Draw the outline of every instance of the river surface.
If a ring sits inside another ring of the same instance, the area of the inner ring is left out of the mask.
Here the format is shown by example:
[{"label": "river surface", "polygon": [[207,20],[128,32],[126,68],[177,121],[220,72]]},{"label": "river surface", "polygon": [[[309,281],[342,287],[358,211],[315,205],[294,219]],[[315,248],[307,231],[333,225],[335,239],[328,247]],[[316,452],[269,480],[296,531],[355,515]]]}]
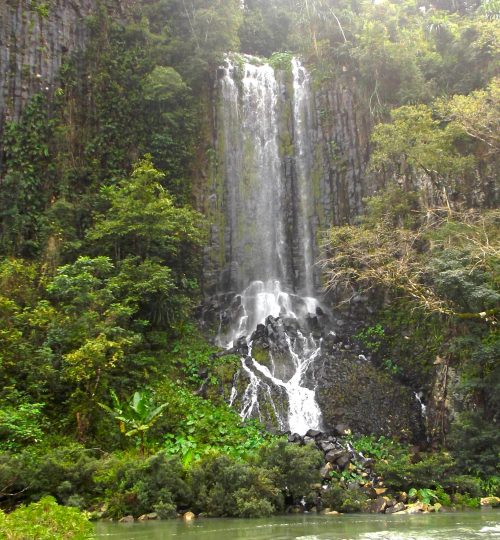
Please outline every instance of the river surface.
[{"label": "river surface", "polygon": [[180,520],[129,524],[98,523],[96,527],[98,540],[165,540],[169,539],[196,540],[368,540],[451,540],[500,539],[500,510],[449,513],[389,516],[381,515],[353,514],[333,517],[312,515],[296,516],[285,516],[257,519],[199,519],[187,524]]}]

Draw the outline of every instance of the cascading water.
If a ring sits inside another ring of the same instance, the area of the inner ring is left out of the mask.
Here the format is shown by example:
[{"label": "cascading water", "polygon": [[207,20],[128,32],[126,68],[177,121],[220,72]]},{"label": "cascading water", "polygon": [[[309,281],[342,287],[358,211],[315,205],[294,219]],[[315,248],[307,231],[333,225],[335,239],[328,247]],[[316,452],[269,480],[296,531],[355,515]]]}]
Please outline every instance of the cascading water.
[{"label": "cascading water", "polygon": [[[227,331],[219,334],[219,344],[231,348],[243,339],[247,350],[242,356],[242,366],[231,394],[231,405],[239,404],[242,418],[256,417],[273,416],[275,427],[303,434],[310,428],[317,429],[321,427],[321,412],[316,401],[314,383],[307,378],[307,371],[319,354],[321,344],[310,332],[300,330],[307,327],[307,319],[316,315],[318,304],[313,295],[314,288],[313,267],[313,233],[310,223],[311,204],[310,181],[312,153],[310,128],[312,120],[310,80],[307,71],[296,58],[292,64],[293,89],[294,161],[296,182],[292,213],[285,208],[292,198],[284,183],[283,160],[280,151],[279,95],[283,90],[272,67],[248,56],[238,60],[228,57],[220,81],[222,100],[220,117],[223,146],[223,161],[230,233],[232,284],[241,292],[233,301],[237,308]],[[253,352],[255,336],[261,331],[274,343],[266,352],[266,363]],[[290,244],[290,227],[298,234],[301,247],[295,261]],[[307,296],[286,292],[292,288]],[[294,221],[291,225],[287,218],[291,213]]]},{"label": "cascading water", "polygon": [[[310,334],[305,336],[297,327],[292,335],[286,328],[282,321],[292,320],[299,322],[316,311],[317,301],[310,297],[304,298],[288,294],[282,290],[278,281],[261,282],[255,281],[250,284],[239,297],[240,307],[238,317],[225,339],[221,336],[220,344],[231,349],[240,338],[246,339],[249,351],[242,359],[242,369],[249,379],[240,401],[242,419],[256,416],[262,419],[261,406],[264,401],[271,408],[277,425],[282,430],[288,429],[296,433],[303,434],[309,429],[319,429],[321,424],[321,413],[315,398],[315,388],[308,388],[304,383],[306,372],[321,351],[320,343]],[[279,360],[273,357],[273,352],[268,350],[270,365],[263,365],[254,358],[252,354],[254,331],[274,323],[280,340]],[[279,407],[274,396],[276,389],[284,391],[287,403],[285,407]],[[230,398],[233,404],[237,393],[235,384]]]},{"label": "cascading water", "polygon": [[312,270],[314,265],[313,242],[312,230],[310,225],[312,204],[310,176],[313,168],[313,147],[311,143],[313,136],[311,132],[313,109],[312,111],[310,78],[308,72],[297,58],[292,58],[292,65],[294,100],[294,134],[295,162],[298,187],[298,195],[300,210],[298,214],[299,220],[299,226],[302,238],[302,249],[303,287],[306,294],[311,295],[314,289],[313,274]]},{"label": "cascading water", "polygon": [[254,65],[248,62],[241,66],[237,65],[228,57],[224,76],[221,82],[223,101],[222,113],[225,171],[228,200],[232,252],[231,257],[233,265],[237,267],[235,285],[240,290],[252,281],[263,277],[286,280],[285,258],[286,254],[282,205],[284,196],[281,161],[279,156],[277,103],[278,97],[278,85],[271,65]]}]

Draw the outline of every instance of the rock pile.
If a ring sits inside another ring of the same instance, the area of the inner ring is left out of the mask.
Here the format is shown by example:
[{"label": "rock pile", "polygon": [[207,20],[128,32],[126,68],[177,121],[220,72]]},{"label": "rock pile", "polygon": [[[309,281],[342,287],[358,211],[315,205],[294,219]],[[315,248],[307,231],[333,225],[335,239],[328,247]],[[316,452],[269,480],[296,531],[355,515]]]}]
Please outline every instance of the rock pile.
[{"label": "rock pile", "polygon": [[[296,434],[288,434],[288,442],[292,444],[314,445],[323,453],[325,462],[321,470],[323,496],[327,495],[331,487],[332,478],[339,478],[339,484],[346,492],[361,493],[363,498],[359,505],[359,510],[375,513],[396,514],[404,514],[423,513],[443,511],[441,504],[426,504],[408,496],[405,492],[390,494],[381,477],[377,476],[373,469],[374,460],[366,457],[361,453],[356,451],[345,437],[350,432],[349,427],[343,424],[335,425],[334,432],[326,433],[316,430],[310,430],[303,436]],[[326,515],[337,515],[340,513],[327,508],[322,509],[321,501],[317,501],[316,506],[311,509]]]},{"label": "rock pile", "polygon": [[365,457],[361,453],[354,450],[350,443],[341,438],[350,432],[349,427],[343,424],[339,424],[335,427],[333,432],[327,433],[317,430],[310,429],[303,437],[298,434],[289,434],[287,442],[291,443],[304,445],[307,444],[313,444],[324,453],[325,463],[321,470],[322,479],[330,479],[332,471],[341,472],[345,470],[349,470],[356,473],[361,478],[363,478],[363,485],[374,485],[377,480],[371,468],[373,460]]}]

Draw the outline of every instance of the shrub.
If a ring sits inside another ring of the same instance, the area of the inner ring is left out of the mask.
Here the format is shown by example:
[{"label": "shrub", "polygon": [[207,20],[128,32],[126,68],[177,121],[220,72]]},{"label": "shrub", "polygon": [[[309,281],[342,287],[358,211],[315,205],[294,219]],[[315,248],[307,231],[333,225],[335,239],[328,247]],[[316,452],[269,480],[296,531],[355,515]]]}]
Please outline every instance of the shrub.
[{"label": "shrub", "polygon": [[51,448],[39,445],[27,448],[17,454],[7,453],[0,453],[0,491],[7,493],[20,494],[9,497],[3,502],[3,506],[13,506],[17,504],[21,495],[26,502],[35,501],[46,495],[53,496],[61,503],[82,508],[87,507],[101,494],[93,479],[95,472],[105,463],[97,457],[95,450],[86,449],[78,444],[74,443],[57,448]]},{"label": "shrub", "polygon": [[321,496],[323,506],[340,512],[351,513],[360,512],[366,509],[368,498],[366,494],[360,489],[353,489],[351,490],[342,488],[338,483],[332,483],[328,489],[323,492]]},{"label": "shrub", "polygon": [[[4,453],[0,453],[0,493],[24,493],[29,483],[29,474],[27,474],[27,467],[22,455],[15,455],[6,452]],[[6,501],[2,501],[2,506],[14,506],[16,502],[13,496]]]},{"label": "shrub", "polygon": [[367,505],[368,497],[359,489],[354,490],[346,490],[340,509],[341,512],[350,513],[360,512],[365,510]]},{"label": "shrub", "polygon": [[442,486],[437,486],[436,490],[435,491],[438,502],[443,506],[447,507],[451,506],[451,499],[449,495],[445,492]]},{"label": "shrub", "polygon": [[26,452],[27,469],[25,474],[29,476],[29,493],[33,500],[45,495],[55,496],[60,503],[74,505],[78,499],[78,507],[87,506],[96,495],[96,488],[93,478],[94,473],[99,469],[101,463],[94,451],[85,448],[76,443],[53,449],[38,449],[36,453]]},{"label": "shrub", "polygon": [[383,461],[376,462],[375,467],[375,471],[384,478],[385,485],[390,488],[396,491],[404,490],[411,486],[417,489],[435,487],[439,484],[447,488],[447,479],[455,464],[452,458],[447,453],[439,453],[419,456],[419,461],[414,463],[411,455],[407,452],[403,450],[399,450],[393,457]]},{"label": "shrub", "polygon": [[383,459],[387,459],[396,452],[401,451],[402,446],[393,440],[385,437],[384,436],[376,437],[372,435],[358,435],[354,436],[350,435],[347,439],[356,451],[362,453],[365,457],[372,458],[379,460]]},{"label": "shrub", "polygon": [[87,540],[93,538],[93,528],[87,517],[78,510],[73,508],[59,506],[53,497],[44,497],[38,503],[33,503],[26,507],[22,507],[7,515],[0,511],[0,529],[3,533],[0,537],[10,540],[24,540],[28,539],[45,540]]},{"label": "shrub", "polygon": [[283,502],[279,490],[271,479],[273,475],[272,471],[266,471],[261,468],[238,462],[227,456],[219,456],[215,455],[207,457],[198,463],[191,473],[191,480],[194,497],[194,509],[198,512],[205,511],[209,516],[232,517],[253,517],[269,515],[283,508]]},{"label": "shrub", "polygon": [[[498,456],[500,452],[500,431],[494,423],[486,421],[477,411],[468,411],[460,414],[457,420],[452,427],[450,439],[454,454],[461,469],[472,474],[481,475],[493,475],[498,474]],[[495,368],[497,372],[499,368]]]},{"label": "shrub", "polygon": [[480,507],[480,497],[471,497],[466,494],[456,493],[453,497],[453,504],[458,507],[472,508],[475,509]]},{"label": "shrub", "polygon": [[136,516],[154,511],[166,517],[171,517],[175,515],[177,506],[188,507],[191,501],[191,493],[189,487],[184,478],[185,474],[180,461],[176,458],[168,457],[161,452],[145,460],[138,460],[131,455],[121,459],[115,457],[108,465],[109,469],[103,471],[102,475],[96,479],[105,489],[109,504],[108,515],[115,518],[128,514]]},{"label": "shrub", "polygon": [[277,485],[285,495],[286,492],[296,501],[310,492],[312,484],[319,483],[321,480],[319,470],[323,463],[323,454],[314,446],[310,445],[300,446],[288,444],[285,440],[279,440],[273,444],[263,447],[260,452],[258,460],[259,465],[269,470],[275,471]]},{"label": "shrub", "polygon": [[248,420],[243,422],[236,411],[223,402],[216,402],[194,395],[187,387],[181,386],[172,380],[164,379],[156,389],[156,394],[160,400],[169,404],[168,415],[164,415],[152,429],[152,435],[158,440],[164,438],[163,448],[169,454],[180,456],[185,467],[189,467],[204,456],[221,453],[237,459],[245,459],[256,453],[259,448],[273,438],[256,420]]},{"label": "shrub", "polygon": [[16,406],[3,406],[0,410],[0,449],[17,451],[24,446],[39,442],[43,439],[43,433],[41,425],[41,410],[44,404],[36,403],[22,403]]},{"label": "shrub", "polygon": [[487,477],[481,481],[481,490],[484,495],[489,496],[495,496],[500,497],[500,476],[496,475],[491,476]]},{"label": "shrub", "polygon": [[247,518],[262,517],[268,517],[276,512],[276,508],[269,500],[262,498],[254,487],[249,489],[243,488],[237,491],[236,496],[236,506],[239,517]]},{"label": "shrub", "polygon": [[176,504],[161,501],[153,506],[153,509],[157,514],[160,519],[171,519],[176,517],[177,513]]},{"label": "shrub", "polygon": [[444,478],[442,483],[444,489],[451,493],[458,493],[467,494],[473,497],[480,497],[482,493],[481,479],[469,475],[451,474]]}]

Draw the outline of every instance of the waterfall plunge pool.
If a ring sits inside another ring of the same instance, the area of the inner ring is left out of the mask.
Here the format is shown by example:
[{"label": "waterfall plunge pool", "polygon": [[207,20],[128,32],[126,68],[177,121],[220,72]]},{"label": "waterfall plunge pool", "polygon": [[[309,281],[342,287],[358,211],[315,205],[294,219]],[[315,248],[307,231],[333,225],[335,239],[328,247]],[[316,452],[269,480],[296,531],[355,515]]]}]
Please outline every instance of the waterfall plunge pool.
[{"label": "waterfall plunge pool", "polygon": [[103,522],[96,525],[97,539],[102,540],[164,540],[175,538],[186,540],[343,540],[448,540],[500,539],[500,510],[453,512],[448,513],[405,515],[355,514],[337,516],[323,516],[314,514],[252,519],[198,519],[188,523],[178,520],[127,524],[107,523]]}]

